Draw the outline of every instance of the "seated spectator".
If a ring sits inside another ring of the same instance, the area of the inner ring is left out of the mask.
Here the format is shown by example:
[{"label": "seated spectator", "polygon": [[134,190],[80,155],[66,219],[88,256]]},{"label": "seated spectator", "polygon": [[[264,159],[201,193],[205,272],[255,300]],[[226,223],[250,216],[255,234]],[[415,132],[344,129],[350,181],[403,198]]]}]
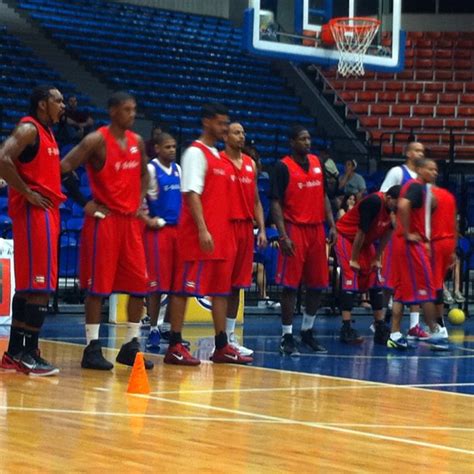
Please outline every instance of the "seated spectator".
[{"label": "seated spectator", "polygon": [[163,128],[159,125],[154,125],[153,129],[152,127],[151,135],[150,139],[145,142],[146,152],[147,155],[149,159],[150,160],[156,157],[155,146],[156,143],[158,138],[163,132]]},{"label": "seated spectator", "polygon": [[340,208],[337,214],[337,220],[338,220],[343,217],[345,213],[352,209],[355,206],[356,202],[356,195],[354,194],[349,194],[344,196],[341,203]]},{"label": "seated spectator", "polygon": [[60,142],[64,145],[71,144],[77,144],[82,138],[93,130],[94,121],[88,111],[79,109],[77,97],[73,95],[69,97],[64,115],[61,120],[58,133]]},{"label": "seated spectator", "polygon": [[324,165],[324,171],[326,182],[326,193],[331,204],[333,214],[337,214],[338,204],[337,198],[338,192],[338,182],[339,172],[335,163],[330,156],[329,152],[326,150],[322,150],[319,155],[321,161]]},{"label": "seated spectator", "polygon": [[364,178],[359,174],[355,172],[357,165],[356,160],[346,160],[345,165],[345,174],[339,177],[339,193],[345,195],[354,194],[357,201],[361,199],[366,192],[366,184]]}]

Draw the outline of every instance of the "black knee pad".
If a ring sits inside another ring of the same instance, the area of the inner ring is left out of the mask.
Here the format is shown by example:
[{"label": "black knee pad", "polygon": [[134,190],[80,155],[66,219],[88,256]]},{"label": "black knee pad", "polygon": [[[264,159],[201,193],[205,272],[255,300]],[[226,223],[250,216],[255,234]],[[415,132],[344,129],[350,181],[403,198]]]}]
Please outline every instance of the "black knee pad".
[{"label": "black knee pad", "polygon": [[36,329],[40,329],[44,322],[48,309],[46,305],[26,304],[25,307],[26,320],[25,323],[29,326]]},{"label": "black knee pad", "polygon": [[12,300],[12,318],[17,321],[20,322],[25,323],[26,321],[26,313],[25,309],[26,305],[26,299],[15,295]]},{"label": "black knee pad", "polygon": [[373,311],[378,311],[383,309],[384,303],[384,296],[383,289],[379,288],[374,288],[369,290],[369,293],[370,303],[372,307]]},{"label": "black knee pad", "polygon": [[436,293],[435,305],[439,305],[444,303],[443,292],[443,290],[441,289],[439,290],[437,290]]},{"label": "black knee pad", "polygon": [[340,297],[340,307],[341,311],[350,311],[353,309],[354,299],[354,294],[355,293],[344,290],[342,290]]}]

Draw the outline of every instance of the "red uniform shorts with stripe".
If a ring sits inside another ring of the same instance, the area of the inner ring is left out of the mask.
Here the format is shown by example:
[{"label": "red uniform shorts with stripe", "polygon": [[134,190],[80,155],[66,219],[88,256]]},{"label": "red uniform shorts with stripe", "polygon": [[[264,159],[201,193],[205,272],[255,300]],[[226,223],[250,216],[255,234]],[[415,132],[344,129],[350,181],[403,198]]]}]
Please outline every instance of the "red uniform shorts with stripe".
[{"label": "red uniform shorts with stripe", "polygon": [[235,253],[232,258],[232,265],[231,284],[232,288],[248,288],[251,286],[254,245],[253,222],[248,220],[231,221],[235,242]]},{"label": "red uniform shorts with stripe", "polygon": [[444,281],[449,268],[453,263],[453,256],[456,246],[454,238],[445,238],[431,241],[431,258],[433,277],[433,283],[435,291],[442,290]]},{"label": "red uniform shorts with stripe", "polygon": [[179,259],[173,284],[173,293],[180,295],[201,297],[208,296],[228,296],[231,291],[231,281],[232,263],[230,259],[214,260],[202,260],[186,261]]},{"label": "red uniform shorts with stripe", "polygon": [[14,245],[14,266],[16,291],[35,292],[42,292],[47,293],[52,292],[56,289],[58,272],[58,241],[60,230],[60,214],[57,208],[45,210],[39,207],[27,204],[23,207],[16,209],[12,219],[12,226]]},{"label": "red uniform shorts with stripe", "polygon": [[327,288],[329,281],[328,257],[326,251],[326,239],[323,224],[315,225],[299,225],[287,222],[286,221],[285,225],[288,236],[295,245],[295,255],[291,256],[285,256],[280,252],[278,257],[276,283],[285,287],[295,289],[299,287],[300,283],[304,283],[308,289],[322,289]]},{"label": "red uniform shorts with stripe", "polygon": [[394,294],[394,300],[406,304],[417,304],[435,300],[435,291],[433,283],[433,278],[429,253],[425,242],[408,242],[401,236],[393,236],[393,272]]},{"label": "red uniform shorts with stripe", "polygon": [[349,263],[352,255],[352,242],[341,235],[338,235],[335,250],[338,262],[341,269],[342,283],[342,289],[347,291],[362,292],[366,291],[372,288],[381,288],[381,282],[378,275],[379,272],[371,267],[371,265],[375,258],[376,253],[375,246],[372,244],[361,249],[358,261],[360,266],[360,270],[356,272],[351,268]]},{"label": "red uniform shorts with stripe", "polygon": [[382,264],[381,277],[380,279],[382,287],[391,290],[394,288],[392,275],[393,265],[393,239],[390,239],[385,248],[382,259]]},{"label": "red uniform shorts with stripe", "polygon": [[112,293],[126,293],[136,296],[145,296],[148,292],[148,280],[143,241],[143,224],[137,217],[111,213],[106,218],[102,219],[86,216],[81,238],[80,265],[80,278],[81,288],[87,290],[90,294],[107,296]]},{"label": "red uniform shorts with stripe", "polygon": [[144,232],[144,239],[145,253],[149,283],[149,291],[154,292],[167,293],[171,292],[175,272],[177,263],[177,241],[178,237],[177,226],[166,225],[159,230],[151,229],[147,227]]}]

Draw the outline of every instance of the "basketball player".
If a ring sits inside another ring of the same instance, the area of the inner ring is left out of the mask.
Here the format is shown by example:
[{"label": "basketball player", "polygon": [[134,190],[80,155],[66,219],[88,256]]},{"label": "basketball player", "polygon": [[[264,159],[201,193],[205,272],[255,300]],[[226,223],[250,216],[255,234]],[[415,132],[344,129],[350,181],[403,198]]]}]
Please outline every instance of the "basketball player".
[{"label": "basketball player", "polygon": [[432,334],[424,340],[441,338],[440,326],[436,323],[435,292],[429,252],[429,245],[427,231],[430,227],[427,221],[431,215],[430,191],[427,185],[435,180],[438,172],[436,163],[429,159],[421,159],[417,166],[418,178],[407,182],[402,188],[398,204],[396,229],[393,239],[393,266],[394,302],[392,310],[392,331],[387,342],[387,348],[406,349],[409,345],[400,330],[404,304],[421,304],[426,322]]},{"label": "basketball player", "polygon": [[242,364],[251,362],[252,358],[239,354],[228,342],[226,332],[227,298],[231,291],[231,258],[235,247],[230,221],[230,209],[231,203],[228,197],[233,172],[230,163],[221,157],[215,147],[216,142],[223,139],[228,130],[229,122],[228,111],[222,104],[212,103],[204,106],[202,110],[202,134],[185,152],[182,158],[182,191],[184,195],[182,216],[179,227],[178,262],[170,304],[171,325],[170,344],[164,359],[164,363],[182,365],[198,365],[201,361],[193,357],[183,345],[181,333],[188,296],[212,296],[212,314],[215,330],[215,348],[211,360],[216,363],[231,363]]},{"label": "basketball player", "polygon": [[[147,293],[148,285],[142,233],[143,225],[138,216],[148,185],[147,159],[142,138],[131,131],[136,115],[136,103],[134,98],[126,92],[115,92],[108,101],[108,106],[111,123],[86,136],[61,162],[62,173],[69,173],[84,164],[88,175],[93,199],[84,205],[85,219],[81,237],[80,275],[81,288],[87,291],[85,305],[87,346],[84,351],[81,367],[100,370],[111,370],[114,365],[103,357],[99,335],[102,299],[114,292],[126,293],[130,295],[127,309],[128,317],[126,342],[121,348],[116,358],[117,362],[132,366],[139,348],[138,338],[144,297]],[[154,364],[146,359],[145,366],[150,370]]]},{"label": "basketball player", "polygon": [[[148,276],[150,281],[148,303],[148,313],[151,319],[151,329],[146,344],[146,348],[159,348],[160,338],[160,332],[157,325],[162,294],[170,294],[177,257],[177,241],[178,237],[177,226],[180,218],[182,201],[180,192],[181,172],[179,165],[175,163],[176,155],[176,140],[167,133],[161,133],[155,140],[155,158],[148,164],[149,182],[147,197],[148,214],[144,216],[146,227],[144,233],[144,242]],[[165,324],[169,324],[168,315],[168,310],[165,317]]]},{"label": "basketball player", "polygon": [[292,324],[296,298],[296,292],[301,282],[306,284],[306,305],[301,328],[301,341],[315,352],[328,352],[314,337],[313,330],[316,313],[320,303],[322,290],[328,286],[328,263],[324,223],[329,224],[329,240],[332,245],[336,239],[336,229],[329,200],[325,192],[323,168],[318,158],[310,153],[311,137],[306,127],[298,125],[291,128],[289,136],[291,153],[276,164],[274,172],[271,192],[272,202],[272,216],[279,232],[280,250],[276,281],[284,287],[281,298],[282,316],[282,336],[280,346],[280,353],[294,356],[298,355],[298,349],[294,340]]},{"label": "basketball player", "polygon": [[447,190],[436,186],[432,186],[432,190],[434,203],[434,210],[431,217],[431,258],[434,286],[436,292],[437,322],[441,327],[440,332],[446,338],[449,336],[443,320],[444,307],[443,296],[443,285],[449,268],[453,266],[456,260],[457,232],[457,224],[456,217],[457,213],[455,197]]},{"label": "basketball player", "polygon": [[236,246],[234,255],[232,257],[232,270],[231,280],[232,292],[228,299],[228,307],[226,323],[226,331],[229,344],[242,355],[251,356],[253,351],[239,344],[236,339],[234,332],[240,297],[240,289],[251,287],[254,246],[253,224],[255,219],[258,228],[257,239],[257,248],[264,248],[267,243],[263,211],[257,188],[257,172],[254,160],[242,152],[245,142],[245,131],[240,123],[231,123],[225,138],[226,150],[220,153],[221,157],[229,162],[232,166],[231,187],[232,194],[230,198],[232,203],[230,210],[230,218]]},{"label": "basketball player", "polygon": [[[407,144],[405,151],[406,162],[402,165],[393,167],[388,172],[381,186],[380,191],[385,192],[393,186],[399,185],[402,186],[407,183],[410,179],[417,179],[417,174],[416,167],[419,160],[424,158],[425,152],[424,146],[421,142],[412,141]],[[392,240],[387,245],[383,258],[382,265],[382,275],[383,285],[386,290],[386,299],[388,300],[393,292],[393,283],[391,275],[391,270],[393,267],[392,250]],[[413,304],[410,308],[410,328],[407,335],[408,339],[419,339],[429,336],[419,325],[419,306]]]},{"label": "basketball player", "polygon": [[58,147],[50,126],[59,122],[65,108],[62,94],[54,86],[41,86],[34,89],[31,94],[29,115],[22,118],[10,137],[0,146],[0,176],[9,184],[9,214],[12,220],[14,247],[14,264],[16,291],[12,303],[12,322],[8,347],[2,358],[1,368],[13,370],[35,376],[45,376],[57,374],[59,370],[40,356],[38,345],[39,334],[45,319],[50,294],[55,290],[57,282],[57,251],[60,228],[59,205],[66,199],[61,190],[61,183]]},{"label": "basketball player", "polygon": [[[385,325],[383,311],[383,292],[379,276],[381,265],[381,256],[387,243],[391,238],[393,229],[391,214],[396,208],[401,186],[393,186],[386,192],[376,192],[362,199],[337,222],[338,239],[335,248],[342,275],[342,288],[340,300],[343,322],[340,334],[340,341],[349,344],[359,343],[364,341],[351,326],[351,313],[353,306],[354,293],[369,291],[371,306],[374,312],[374,343],[385,345],[390,333],[389,328]],[[377,241],[379,246],[374,246]]]}]

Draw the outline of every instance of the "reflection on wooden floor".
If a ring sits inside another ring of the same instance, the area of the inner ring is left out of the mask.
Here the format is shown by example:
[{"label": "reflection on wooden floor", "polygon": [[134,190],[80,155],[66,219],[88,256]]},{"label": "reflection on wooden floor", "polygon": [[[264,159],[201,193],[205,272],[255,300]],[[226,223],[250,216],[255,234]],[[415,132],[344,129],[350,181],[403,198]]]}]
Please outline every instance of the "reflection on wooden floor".
[{"label": "reflection on wooden floor", "polygon": [[[152,393],[148,396],[128,395],[126,390],[130,369],[119,365],[110,373],[81,370],[78,365],[82,352],[82,346],[59,342],[43,341],[43,354],[63,369],[58,377],[37,379],[14,373],[1,372],[0,377],[0,472],[104,471],[129,472],[159,471],[164,472],[336,472],[397,472],[401,470],[424,472],[471,472],[474,461],[474,400],[472,396],[330,377],[257,368],[203,364],[197,368],[177,368],[163,365],[161,357],[152,357],[157,364],[149,376]],[[108,348],[106,354],[112,361],[117,350]]]}]

